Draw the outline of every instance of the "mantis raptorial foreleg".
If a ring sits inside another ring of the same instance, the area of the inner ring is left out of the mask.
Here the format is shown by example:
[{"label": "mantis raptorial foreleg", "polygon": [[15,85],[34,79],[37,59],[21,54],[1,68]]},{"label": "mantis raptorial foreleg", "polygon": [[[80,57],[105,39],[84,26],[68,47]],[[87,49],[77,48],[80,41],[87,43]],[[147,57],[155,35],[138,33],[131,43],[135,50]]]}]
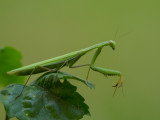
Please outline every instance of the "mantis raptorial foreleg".
[{"label": "mantis raptorial foreleg", "polygon": [[117,88],[120,83],[121,83],[122,86],[121,79],[122,81],[122,77],[121,72],[115,70],[107,69],[99,67],[94,66],[94,64],[96,60],[102,49],[102,47],[100,48],[98,48],[93,57],[91,61],[89,71],[88,69],[87,80],[88,78],[88,77],[90,69],[94,70],[95,71],[99,72],[107,76],[119,76],[120,77],[118,81],[115,86],[112,86],[116,88],[115,89],[114,95],[115,93]]}]

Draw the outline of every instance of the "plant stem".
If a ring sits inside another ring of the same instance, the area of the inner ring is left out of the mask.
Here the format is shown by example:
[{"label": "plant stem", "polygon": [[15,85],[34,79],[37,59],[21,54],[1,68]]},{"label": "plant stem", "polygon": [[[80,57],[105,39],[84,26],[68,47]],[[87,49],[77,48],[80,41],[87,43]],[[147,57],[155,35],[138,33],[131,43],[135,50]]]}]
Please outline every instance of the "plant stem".
[{"label": "plant stem", "polygon": [[9,120],[7,113],[5,119],[5,120]]}]

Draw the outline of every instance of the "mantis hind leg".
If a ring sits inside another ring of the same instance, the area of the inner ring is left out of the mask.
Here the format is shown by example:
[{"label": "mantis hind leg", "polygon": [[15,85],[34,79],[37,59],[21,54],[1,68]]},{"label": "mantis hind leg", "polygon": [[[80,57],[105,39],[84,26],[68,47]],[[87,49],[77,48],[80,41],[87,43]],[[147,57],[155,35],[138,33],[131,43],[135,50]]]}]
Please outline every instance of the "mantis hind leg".
[{"label": "mantis hind leg", "polygon": [[22,92],[23,94],[24,89],[26,86],[28,82],[31,77],[31,76],[35,70],[37,68],[35,67],[31,72],[28,78],[27,77],[27,81],[26,81],[24,86],[23,86],[22,90],[18,96],[16,96],[16,99],[21,96]]},{"label": "mantis hind leg", "polygon": [[100,48],[98,48],[93,57],[91,61],[90,67],[87,74],[87,78],[86,78],[87,80],[89,75],[90,69],[91,69],[98,72],[103,74],[107,76],[119,76],[120,77],[118,81],[115,86],[112,86],[116,88],[115,89],[114,95],[116,91],[118,86],[119,86],[120,82],[122,87],[123,83],[120,81],[122,81],[122,77],[121,72],[114,70],[103,68],[94,66],[94,64],[96,60],[102,49],[102,47]]}]

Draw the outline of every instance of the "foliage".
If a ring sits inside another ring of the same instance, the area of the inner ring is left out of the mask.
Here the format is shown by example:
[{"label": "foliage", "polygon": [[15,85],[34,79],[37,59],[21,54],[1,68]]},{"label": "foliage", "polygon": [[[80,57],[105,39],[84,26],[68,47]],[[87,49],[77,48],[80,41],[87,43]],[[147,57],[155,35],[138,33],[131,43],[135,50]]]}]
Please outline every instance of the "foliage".
[{"label": "foliage", "polygon": [[[29,85],[25,87],[25,88],[22,95],[16,99],[16,96],[18,96],[23,87],[23,85],[17,84],[13,84],[8,86],[0,92],[0,102],[4,103],[5,109],[9,118],[16,117],[21,120],[77,120],[81,119],[84,115],[90,115],[89,111],[89,107],[84,102],[85,99],[77,92],[76,91],[77,87],[73,85],[67,80],[68,78],[66,73],[61,72],[57,74],[47,73],[46,73],[40,77],[35,81]],[[60,81],[63,77],[64,81]],[[91,81],[90,83],[89,81],[90,85],[92,85]],[[55,81],[55,77],[57,77],[56,79]]]},{"label": "foliage", "polygon": [[2,86],[3,87],[12,83],[23,83],[24,81],[24,77],[10,76],[5,73],[7,72],[18,67],[21,67],[22,65],[20,61],[22,57],[20,52],[15,49],[12,47],[7,46],[7,47],[0,48],[0,86]]},{"label": "foliage", "polygon": [[84,80],[81,78],[67,73],[59,71],[57,74],[57,72],[53,73],[55,72],[48,72],[39,77],[37,80],[30,84],[35,84],[40,86],[46,89],[50,89],[50,88],[54,87],[54,83],[56,80],[67,79],[71,79],[79,81],[91,88],[95,88],[94,84],[90,81],[86,80]]}]

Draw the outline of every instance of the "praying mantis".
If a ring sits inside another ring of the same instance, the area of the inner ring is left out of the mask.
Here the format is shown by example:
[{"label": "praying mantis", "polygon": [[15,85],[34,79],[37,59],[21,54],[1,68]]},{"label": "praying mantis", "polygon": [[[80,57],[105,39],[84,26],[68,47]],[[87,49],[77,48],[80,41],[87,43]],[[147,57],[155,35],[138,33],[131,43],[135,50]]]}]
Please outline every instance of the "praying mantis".
[{"label": "praying mantis", "polygon": [[[86,79],[87,81],[88,77],[91,68],[94,71],[98,72],[107,76],[118,76],[119,78],[118,82],[112,87],[115,87],[115,90],[114,95],[116,91],[116,90],[120,83],[122,84],[119,86],[123,86],[122,75],[120,71],[103,68],[94,66],[94,64],[97,58],[101,52],[102,48],[106,46],[110,46],[114,51],[116,43],[116,42],[112,40],[108,41],[107,41],[100,43],[96,44],[87,48],[86,48],[76,51],[60,56],[56,57],[46,60],[29,65],[7,72],[10,75],[16,75],[21,76],[30,75],[28,79],[29,79],[32,74],[36,74],[48,71],[57,73],[58,76],[58,73],[63,67],[76,68],[76,67],[89,66],[89,68]],[[77,66],[73,66],[79,59],[87,53],[95,49],[96,49],[96,51],[90,63],[88,64],[81,65]],[[28,81],[29,80],[27,80],[26,85]]]}]

